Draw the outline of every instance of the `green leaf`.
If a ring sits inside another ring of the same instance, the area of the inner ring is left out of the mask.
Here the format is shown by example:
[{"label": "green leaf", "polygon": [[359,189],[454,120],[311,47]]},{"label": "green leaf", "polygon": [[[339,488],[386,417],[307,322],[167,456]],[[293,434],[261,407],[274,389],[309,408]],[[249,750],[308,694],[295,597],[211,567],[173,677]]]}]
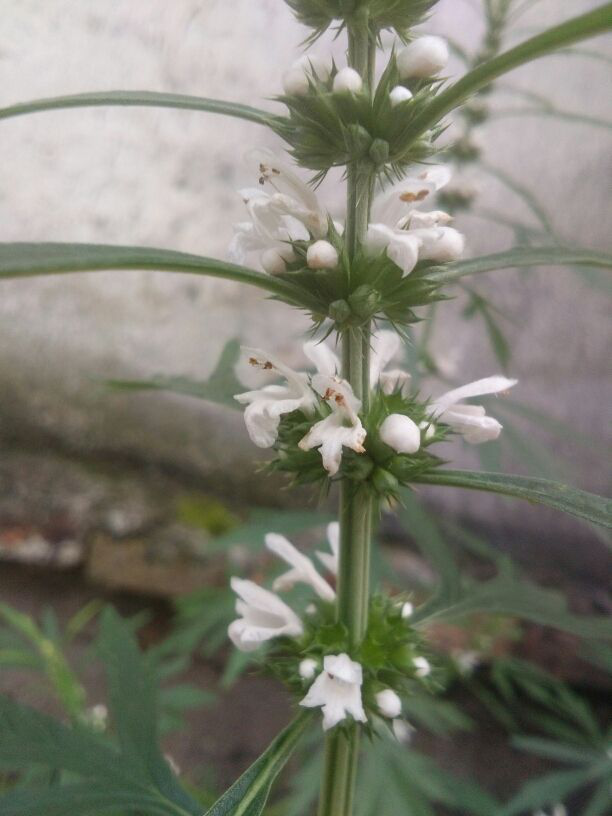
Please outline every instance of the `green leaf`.
[{"label": "green leaf", "polygon": [[513,746],[519,749],[554,761],[575,764],[589,764],[601,756],[592,749],[588,749],[565,744],[551,740],[537,737],[518,736],[512,739]]},{"label": "green leaf", "polygon": [[593,778],[593,771],[580,770],[556,771],[545,776],[527,782],[519,792],[502,811],[502,816],[515,816],[515,814],[522,814],[525,810],[554,804],[563,801],[571,792],[588,784]]},{"label": "green leaf", "polygon": [[119,812],[151,816],[182,816],[184,811],[171,809],[154,798],[141,794],[135,794],[133,790],[123,790],[119,788],[103,787],[94,783],[65,785],[41,790],[17,790],[0,797],[0,816],[67,816],[91,816],[95,814],[108,813],[115,816]]},{"label": "green leaf", "polygon": [[205,816],[261,816],[273,782],[286,763],[295,748],[311,717],[310,712],[301,712],[289,726],[275,738],[268,748],[221,797],[206,813]]},{"label": "green leaf", "polygon": [[243,391],[244,387],[235,376],[234,369],[240,355],[240,345],[238,341],[232,340],[225,345],[215,369],[207,381],[192,380],[186,377],[175,377],[157,376],[149,380],[110,380],[106,382],[109,387],[118,391],[165,391],[197,398],[224,405],[231,408],[240,409],[239,405],[234,398],[234,395]]},{"label": "green leaf", "polygon": [[429,623],[442,620],[452,620],[478,613],[511,616],[530,620],[543,626],[549,626],[589,638],[612,638],[612,623],[607,616],[577,616],[568,612],[566,598],[560,593],[520,579],[507,562],[502,567],[498,576],[490,580],[482,582],[467,582],[459,599],[438,594],[415,611],[412,620],[416,623]]},{"label": "green leaf", "polygon": [[524,64],[587,38],[604,32],[612,28],[612,3],[607,3],[589,12],[570,19],[531,38],[511,49],[479,65],[433,99],[420,116],[416,116],[409,129],[409,135],[415,139],[434,126],[445,116],[465,101],[476,92],[504,74]]},{"label": "green leaf", "polygon": [[414,480],[426,484],[450,486],[496,493],[525,500],[537,504],[543,504],[605,527],[612,527],[612,500],[559,483],[539,478],[503,474],[440,469],[419,476]]},{"label": "green leaf", "polygon": [[441,582],[438,590],[447,597],[456,597],[460,596],[461,575],[452,550],[448,545],[435,519],[415,497],[409,490],[402,491],[401,505],[398,511],[399,519],[403,527],[414,540],[424,556],[438,574]]},{"label": "green leaf", "polygon": [[155,786],[165,797],[181,806],[187,812],[197,812],[195,804],[177,782],[159,748],[158,718],[159,714],[157,685],[151,668],[139,650],[135,637],[130,628],[113,609],[107,608],[103,614],[100,626],[99,648],[105,663],[111,712],[123,756],[128,759],[133,767],[138,769],[143,779],[153,782]]},{"label": "green leaf", "polygon": [[56,640],[46,636],[39,628],[31,617],[14,609],[7,605],[0,603],[0,616],[24,638],[31,644],[39,658],[39,666],[45,673],[54,690],[69,716],[76,721],[83,715],[86,699],[85,691],[77,676],[72,670]]},{"label": "green leaf", "polygon": [[224,101],[179,94],[145,91],[106,91],[71,95],[35,100],[17,104],[0,109],[0,119],[9,118],[26,114],[50,110],[102,106],[137,106],[175,108],[220,114],[243,119],[263,125],[269,125],[276,117],[254,107]]},{"label": "green leaf", "polygon": [[536,116],[552,118],[577,124],[582,124],[594,127],[608,130],[612,129],[612,122],[607,120],[575,112],[559,110],[555,108],[541,107],[526,107],[524,108],[515,108],[495,110],[491,114],[491,118],[496,119]]},{"label": "green leaf", "polygon": [[248,284],[265,290],[293,305],[300,305],[300,300],[291,284],[257,271],[219,260],[176,251],[150,248],[88,244],[48,243],[0,243],[0,278],[17,278],[44,275],[107,270],[149,269],[215,277]]},{"label": "green leaf", "polygon": [[451,263],[439,269],[431,269],[428,273],[429,277],[440,283],[450,283],[465,276],[498,270],[524,267],[564,265],[579,265],[603,268],[612,268],[612,256],[605,253],[586,249],[559,247],[522,247],[498,253]]}]

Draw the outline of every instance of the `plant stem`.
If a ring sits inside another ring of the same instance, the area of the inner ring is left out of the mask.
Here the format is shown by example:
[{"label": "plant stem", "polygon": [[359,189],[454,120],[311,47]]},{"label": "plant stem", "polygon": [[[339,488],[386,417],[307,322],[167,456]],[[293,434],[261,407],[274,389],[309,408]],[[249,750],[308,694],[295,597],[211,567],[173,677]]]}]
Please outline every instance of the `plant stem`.
[{"label": "plant stem", "polygon": [[[355,649],[361,643],[367,627],[369,599],[372,503],[369,497],[343,481],[340,490],[340,552],[337,594],[337,618],[348,630],[350,648]],[[354,723],[341,731],[337,729],[326,737],[324,772],[319,803],[318,816],[351,816],[359,754],[359,727]],[[356,163],[347,167],[347,213],[345,229],[345,240],[349,258],[353,258],[367,231],[372,184],[372,174],[367,166]],[[362,401],[362,410],[367,412],[369,401],[369,367],[370,325],[347,329],[342,338],[343,376],[350,383],[356,396]],[[361,74],[368,91],[372,91],[374,68],[375,41],[370,37],[366,22],[362,21],[353,27],[349,25],[349,64]]]}]

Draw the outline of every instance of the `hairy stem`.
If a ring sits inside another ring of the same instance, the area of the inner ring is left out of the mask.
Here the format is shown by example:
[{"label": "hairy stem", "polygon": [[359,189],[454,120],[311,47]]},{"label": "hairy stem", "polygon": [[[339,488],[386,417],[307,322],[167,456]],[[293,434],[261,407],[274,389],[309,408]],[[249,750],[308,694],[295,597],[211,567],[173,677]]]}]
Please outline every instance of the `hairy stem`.
[{"label": "hairy stem", "polygon": [[[358,646],[366,632],[369,600],[372,504],[370,499],[343,481],[340,493],[340,559],[338,579],[337,618],[347,627],[351,649]],[[324,772],[319,803],[318,816],[351,816],[359,754],[359,728],[354,724],[341,731],[337,729],[326,738]],[[355,163],[347,168],[347,214],[345,230],[345,240],[349,257],[353,257],[367,230],[372,186],[372,175],[368,167]],[[363,410],[367,411],[370,390],[369,369],[370,325],[346,331],[342,337],[343,377],[349,381],[355,394],[362,402]],[[361,74],[368,90],[372,92],[375,54],[375,42],[369,35],[367,24],[349,27],[349,64]]]}]

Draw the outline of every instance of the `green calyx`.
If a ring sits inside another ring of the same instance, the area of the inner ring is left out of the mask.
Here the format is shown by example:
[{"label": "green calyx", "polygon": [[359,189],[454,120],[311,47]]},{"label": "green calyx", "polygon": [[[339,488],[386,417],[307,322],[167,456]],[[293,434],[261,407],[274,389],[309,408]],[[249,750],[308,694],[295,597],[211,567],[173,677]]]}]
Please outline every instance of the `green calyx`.
[{"label": "green calyx", "polygon": [[[362,698],[369,722],[363,727],[370,733],[375,733],[373,725],[382,715],[376,703],[376,694],[385,689],[392,689],[401,697],[407,697],[423,687],[432,689],[436,682],[430,675],[424,676],[418,662],[429,652],[421,634],[402,613],[404,599],[392,598],[387,595],[375,594],[370,598],[367,631],[359,647],[351,648],[346,627],[337,621],[333,604],[318,601],[315,612],[303,615],[304,633],[298,638],[279,638],[272,649],[266,652],[265,667],[285,684],[298,700],[303,699],[313,681],[323,669],[324,657],[331,655],[346,654],[361,665],[363,673]],[[304,678],[300,674],[300,662],[311,659],[317,665],[313,677]]]},{"label": "green calyx", "polygon": [[370,36],[376,37],[383,30],[392,30],[404,41],[407,37],[411,28],[421,22],[432,7],[436,4],[437,0],[286,0],[287,5],[292,9],[300,23],[314,30],[309,40],[315,40],[336,22],[339,28],[361,26],[365,25]]},{"label": "green calyx", "polygon": [[277,98],[288,108],[288,115],[274,118],[271,126],[288,145],[298,164],[315,172],[315,181],[323,178],[331,167],[343,167],[357,164],[373,175],[381,174],[390,179],[402,177],[410,164],[424,162],[435,153],[434,143],[441,131],[439,127],[416,139],[411,134],[411,125],[423,112],[434,97],[441,80],[427,79],[404,83],[412,91],[413,97],[394,106],[390,97],[391,90],[402,83],[393,54],[376,88],[371,95],[366,88],[358,93],[333,91],[333,83],[337,70],[335,65],[328,79],[321,79],[314,73],[309,79],[309,91],[303,95],[284,95]]},{"label": "green calyx", "polygon": [[351,262],[345,249],[343,239],[330,222],[327,239],[337,249],[339,260],[335,269],[310,269],[305,262],[308,244],[298,242],[292,245],[297,259],[288,264],[286,271],[275,276],[290,283],[305,305],[318,327],[328,320],[332,322],[334,330],[341,332],[364,325],[371,321],[385,320],[397,327],[405,327],[420,320],[415,310],[447,298],[442,294],[440,284],[429,275],[433,269],[439,270],[440,265],[425,261],[419,263],[408,276],[383,253],[371,258],[361,247]]},{"label": "green calyx", "polygon": [[[370,409],[362,421],[367,433],[362,454],[344,447],[340,468],[333,481],[346,480],[354,491],[363,493],[363,499],[398,500],[400,487],[408,486],[424,474],[440,466],[444,462],[428,451],[431,445],[443,440],[447,433],[446,428],[430,424],[427,404],[405,396],[399,391],[388,395],[377,389],[372,395]],[[323,467],[319,450],[302,450],[298,445],[315,423],[329,415],[330,408],[322,401],[319,415],[309,418],[300,410],[282,417],[275,447],[277,456],[266,466],[272,471],[290,474],[294,485],[319,484],[323,492],[329,489],[332,479]],[[391,413],[405,415],[422,428],[420,449],[413,454],[398,454],[380,439],[380,426]]]}]

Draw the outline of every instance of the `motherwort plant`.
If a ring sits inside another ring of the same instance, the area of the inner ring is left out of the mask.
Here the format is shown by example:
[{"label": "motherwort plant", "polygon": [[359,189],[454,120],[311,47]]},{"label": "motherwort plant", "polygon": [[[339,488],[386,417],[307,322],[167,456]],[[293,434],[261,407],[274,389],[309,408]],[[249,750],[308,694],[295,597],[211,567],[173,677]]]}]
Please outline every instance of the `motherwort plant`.
[{"label": "motherwort plant", "polygon": [[[435,163],[446,116],[502,74],[530,60],[612,27],[612,4],[605,4],[484,61],[454,84],[446,76],[448,49],[443,39],[414,32],[434,9],[437,0],[286,0],[300,22],[310,29],[306,49],[284,73],[277,100],[281,112],[271,114],[249,106],[169,94],[118,91],[36,101],[1,110],[0,118],[53,108],[114,104],[182,107],[239,117],[268,127],[285,141],[286,155],[251,147],[252,186],[241,191],[246,220],[236,225],[230,249],[231,263],[176,252],[139,248],[52,244],[1,244],[0,275],[10,277],[116,268],[150,268],[216,276],[253,285],[312,317],[312,336],[303,349],[311,367],[296,372],[273,352],[245,347],[244,357],[262,376],[261,387],[236,394],[252,443],[271,452],[267,469],[288,475],[294,484],[315,484],[324,492],[337,486],[339,520],[328,527],[329,550],[317,553],[319,566],[282,536],[270,531],[265,546],[288,567],[268,589],[249,579],[232,577],[237,616],[228,629],[235,647],[249,653],[266,644],[266,666],[288,686],[300,713],[265,753],[211,809],[209,814],[262,814],[272,784],[315,711],[320,711],[327,742],[318,816],[350,816],[362,734],[375,741],[385,731],[402,731],[402,702],[416,690],[435,690],[437,670],[423,634],[427,621],[454,607],[458,593],[443,582],[438,593],[420,608],[407,598],[370,591],[372,528],[381,508],[397,501],[415,484],[443,485],[495,492],[550,505],[595,523],[610,524],[609,510],[601,498],[539,479],[450,470],[436,453],[439,443],[459,437],[474,445],[498,438],[503,426],[472,398],[506,394],[517,380],[483,371],[484,378],[435,396],[411,388],[410,376],[395,364],[406,329],[422,317],[421,308],[449,298],[449,285],[464,276],[520,265],[524,255],[509,253],[464,260],[464,239],[446,212],[436,207],[436,194],[451,181],[448,167]],[[345,217],[334,221],[317,194],[317,184],[334,168],[340,168],[346,189]],[[606,266],[609,259],[591,251],[558,247],[528,258],[524,265],[559,263]],[[330,28],[346,40],[346,55],[337,63],[318,40]],[[395,45],[381,62],[376,60],[384,31],[395,36]],[[307,587],[307,600],[281,596],[298,585]],[[185,796],[174,810],[154,812],[197,813]],[[478,601],[467,596],[467,609],[478,610]]]}]

